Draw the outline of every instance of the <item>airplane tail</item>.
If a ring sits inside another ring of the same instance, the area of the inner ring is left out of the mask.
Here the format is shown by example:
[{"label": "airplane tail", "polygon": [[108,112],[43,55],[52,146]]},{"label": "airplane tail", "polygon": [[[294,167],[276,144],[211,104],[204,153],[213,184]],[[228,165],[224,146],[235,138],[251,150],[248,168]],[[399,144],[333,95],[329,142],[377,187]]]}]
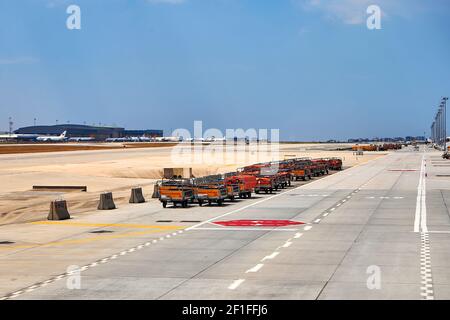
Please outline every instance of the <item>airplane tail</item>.
[{"label": "airplane tail", "polygon": [[64,131],[60,136],[61,138],[65,138],[66,136],[67,131]]}]

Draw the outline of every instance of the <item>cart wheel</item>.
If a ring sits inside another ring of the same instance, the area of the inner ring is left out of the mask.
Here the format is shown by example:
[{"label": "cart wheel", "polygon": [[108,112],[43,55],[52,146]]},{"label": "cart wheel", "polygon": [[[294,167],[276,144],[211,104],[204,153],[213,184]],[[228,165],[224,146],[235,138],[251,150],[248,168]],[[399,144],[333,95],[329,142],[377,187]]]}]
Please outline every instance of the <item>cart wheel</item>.
[{"label": "cart wheel", "polygon": [[249,197],[247,198],[251,198],[251,192],[248,192],[247,196]]},{"label": "cart wheel", "polygon": [[199,200],[198,203],[200,207],[203,205],[203,201],[201,200]]},{"label": "cart wheel", "polygon": [[259,194],[259,190],[255,190],[255,193],[258,194]]},{"label": "cart wheel", "polygon": [[167,204],[167,202],[166,201],[162,202],[163,209],[164,208],[166,208]]},{"label": "cart wheel", "polygon": [[267,188],[266,190],[264,190],[267,195],[268,191]]},{"label": "cart wheel", "polygon": [[243,196],[242,194],[241,194],[239,194],[239,198],[241,198],[242,200]]},{"label": "cart wheel", "polygon": [[223,202],[223,200],[217,200],[217,202],[218,206],[222,206]]},{"label": "cart wheel", "polygon": [[212,201],[210,199],[208,202],[208,205],[211,205],[212,203]]},{"label": "cart wheel", "polygon": [[[269,193],[273,194],[271,193],[273,193],[273,189],[271,187],[269,190]],[[275,190],[277,190],[276,188]]]},{"label": "cart wheel", "polygon": [[182,202],[182,206],[183,208],[187,208],[188,204],[187,200],[186,200]]},{"label": "cart wheel", "polygon": [[291,180],[289,180],[288,183],[289,186],[291,186]]}]

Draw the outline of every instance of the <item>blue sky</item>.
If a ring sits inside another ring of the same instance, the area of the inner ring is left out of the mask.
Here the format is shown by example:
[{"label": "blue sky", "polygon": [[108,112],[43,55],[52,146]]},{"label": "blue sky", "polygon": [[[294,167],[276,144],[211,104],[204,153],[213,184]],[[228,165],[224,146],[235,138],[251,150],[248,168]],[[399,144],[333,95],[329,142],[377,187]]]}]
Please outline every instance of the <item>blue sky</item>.
[{"label": "blue sky", "polygon": [[[194,120],[202,120],[205,128],[279,128],[283,139],[309,140],[358,137],[421,135],[429,128],[442,95],[450,95],[450,2],[443,0],[272,0],[18,0],[0,0],[0,130],[7,130],[9,116],[13,117],[16,127],[33,124],[33,117],[41,124],[67,123],[114,124],[131,128],[192,129]],[[367,30],[365,9],[371,4],[378,4],[383,12],[381,30]],[[72,3],[81,7],[81,30],[67,30],[66,25],[66,9]]]}]

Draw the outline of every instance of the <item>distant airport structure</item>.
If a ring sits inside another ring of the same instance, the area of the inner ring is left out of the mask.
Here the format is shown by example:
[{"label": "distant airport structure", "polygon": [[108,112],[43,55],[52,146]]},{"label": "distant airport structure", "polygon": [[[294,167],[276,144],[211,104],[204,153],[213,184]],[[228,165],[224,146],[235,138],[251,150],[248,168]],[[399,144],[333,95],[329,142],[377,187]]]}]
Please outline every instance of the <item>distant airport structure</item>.
[{"label": "distant airport structure", "polygon": [[41,125],[37,126],[32,126],[20,128],[14,131],[14,134],[21,135],[60,136],[64,131],[67,138],[75,137],[80,138],[84,137],[99,140],[104,140],[110,138],[141,137],[140,136],[150,137],[154,138],[163,136],[163,130],[156,130],[152,129],[142,130],[127,130],[124,128],[118,127],[95,126],[72,124],[61,124],[59,125],[53,125],[45,126]]}]

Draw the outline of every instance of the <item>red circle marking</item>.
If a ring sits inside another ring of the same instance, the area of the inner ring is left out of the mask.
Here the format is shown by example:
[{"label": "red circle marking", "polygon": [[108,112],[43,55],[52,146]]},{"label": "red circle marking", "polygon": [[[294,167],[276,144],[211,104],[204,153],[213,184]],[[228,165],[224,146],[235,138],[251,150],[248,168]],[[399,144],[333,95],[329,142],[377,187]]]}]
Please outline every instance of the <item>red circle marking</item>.
[{"label": "red circle marking", "polygon": [[304,224],[304,222],[295,221],[287,220],[232,220],[228,221],[217,221],[212,223],[224,226],[237,226],[241,227],[245,226],[250,227],[248,226],[255,227],[279,227],[293,225],[297,225]]}]

